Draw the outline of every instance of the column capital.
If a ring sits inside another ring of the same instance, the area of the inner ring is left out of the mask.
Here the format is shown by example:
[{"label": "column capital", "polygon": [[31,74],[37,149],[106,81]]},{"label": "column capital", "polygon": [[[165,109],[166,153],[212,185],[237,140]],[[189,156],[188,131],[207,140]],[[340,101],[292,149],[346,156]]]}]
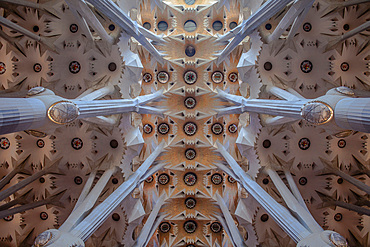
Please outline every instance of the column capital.
[{"label": "column capital", "polygon": [[79,238],[70,234],[70,233],[60,231],[56,229],[49,229],[38,235],[32,247],[44,247],[48,246],[59,247],[84,247],[85,245],[83,241]]}]

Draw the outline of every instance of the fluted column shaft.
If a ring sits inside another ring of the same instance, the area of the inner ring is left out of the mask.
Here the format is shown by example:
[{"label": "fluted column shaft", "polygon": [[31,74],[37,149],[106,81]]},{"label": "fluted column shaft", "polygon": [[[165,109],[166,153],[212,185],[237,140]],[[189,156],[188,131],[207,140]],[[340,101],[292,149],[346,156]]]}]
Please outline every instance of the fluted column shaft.
[{"label": "fluted column shaft", "polygon": [[370,98],[346,98],[339,101],[336,105],[334,109],[334,117],[336,124],[342,128],[354,130],[369,133],[370,131]]},{"label": "fluted column shaft", "polygon": [[265,114],[277,116],[291,117],[294,118],[301,119],[301,109],[308,100],[295,101],[275,100],[252,99],[250,100],[246,100],[242,107],[243,111],[254,112],[261,114]]},{"label": "fluted column shaft", "polygon": [[85,101],[72,101],[77,105],[79,109],[80,114],[78,118],[80,119],[89,117],[104,116],[115,114],[132,112],[136,110],[136,104],[134,100],[126,99],[120,100],[107,100]]},{"label": "fluted column shaft", "polygon": [[46,108],[44,104],[41,100],[29,98],[0,98],[0,134],[10,133],[30,129],[34,129],[40,127],[45,124],[46,116]]}]

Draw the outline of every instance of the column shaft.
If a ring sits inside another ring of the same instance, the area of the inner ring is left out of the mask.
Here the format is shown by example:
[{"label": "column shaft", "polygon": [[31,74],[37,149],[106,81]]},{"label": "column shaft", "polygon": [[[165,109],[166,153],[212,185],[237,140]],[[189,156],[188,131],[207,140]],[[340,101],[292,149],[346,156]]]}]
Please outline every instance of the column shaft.
[{"label": "column shaft", "polygon": [[342,128],[347,129],[370,133],[370,98],[346,98],[339,101],[336,105],[334,111],[334,117],[336,124]]},{"label": "column shaft", "polygon": [[0,98],[0,134],[5,134],[25,130],[39,128],[45,124],[46,116],[46,108],[44,104],[41,100],[29,98]]}]

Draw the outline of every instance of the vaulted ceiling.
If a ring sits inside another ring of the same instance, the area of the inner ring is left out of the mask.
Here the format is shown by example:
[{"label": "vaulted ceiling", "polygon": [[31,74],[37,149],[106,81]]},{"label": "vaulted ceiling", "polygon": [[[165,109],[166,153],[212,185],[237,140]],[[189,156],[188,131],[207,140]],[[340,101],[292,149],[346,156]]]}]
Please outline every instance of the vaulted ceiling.
[{"label": "vaulted ceiling", "polygon": [[291,174],[311,214],[324,229],[334,230],[346,238],[350,246],[369,246],[369,216],[337,205],[341,203],[369,209],[368,194],[343,178],[343,174],[369,185],[369,134],[353,131],[337,133],[302,120],[291,123],[271,125],[268,116],[249,113],[217,115],[217,109],[233,105],[217,98],[217,88],[233,94],[256,99],[277,99],[266,88],[273,86],[287,90],[305,98],[312,99],[323,95],[330,89],[341,86],[366,91],[370,88],[370,76],[369,30],[363,31],[344,41],[335,42],[336,38],[370,20],[369,3],[340,7],[340,2],[317,0],[306,11],[304,19],[292,35],[290,27],[274,40],[267,41],[291,6],[284,8],[247,37],[221,62],[218,55],[226,46],[228,42],[217,42],[218,38],[246,20],[264,3],[259,0],[212,1],[208,0],[134,1],[116,0],[117,5],[137,23],[162,38],[164,42],[151,42],[163,56],[164,62],[159,61],[135,39],[93,6],[89,6],[111,40],[100,34],[63,0],[41,1],[38,9],[0,1],[1,15],[43,39],[39,42],[2,24],[0,42],[0,97],[24,97],[27,90],[37,86],[48,88],[63,98],[74,99],[108,86],[114,88],[100,100],[133,98],[163,89],[165,98],[150,105],[164,110],[164,115],[130,113],[109,116],[106,120],[95,118],[78,120],[58,127],[17,132],[0,136],[0,177],[15,173],[3,191],[32,176],[32,182],[0,201],[0,213],[12,208],[8,203],[16,200],[16,206],[42,202],[19,213],[11,214],[0,220],[0,246],[31,246],[36,236],[48,229],[59,228],[71,213],[88,183],[95,185],[107,170],[112,171],[95,205],[101,202],[134,173],[159,144],[164,140],[166,147],[156,162],[164,164],[161,170],[149,175],[114,211],[86,242],[86,246],[133,246],[154,207],[165,192],[165,199],[158,215],[161,220],[153,235],[148,239],[147,246],[233,246],[229,233],[223,228],[224,213],[221,206],[225,204],[247,246],[296,246],[294,242],[232,176],[219,168],[225,161],[216,151],[216,143],[222,143],[241,167],[277,201],[285,206],[282,196],[265,171],[271,168],[277,170],[281,179],[287,184],[287,173]]}]

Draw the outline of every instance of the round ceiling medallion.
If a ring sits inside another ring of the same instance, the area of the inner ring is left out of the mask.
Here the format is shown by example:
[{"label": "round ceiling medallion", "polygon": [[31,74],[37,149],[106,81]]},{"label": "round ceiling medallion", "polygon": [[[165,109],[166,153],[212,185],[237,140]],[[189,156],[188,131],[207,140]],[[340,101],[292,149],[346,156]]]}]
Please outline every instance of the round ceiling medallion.
[{"label": "round ceiling medallion", "polygon": [[212,75],[211,78],[214,83],[218,84],[222,82],[223,82],[224,77],[223,73],[219,71],[215,71]]},{"label": "round ceiling medallion", "polygon": [[83,179],[79,176],[76,176],[74,179],[75,184],[80,185],[83,183]]},{"label": "round ceiling medallion", "polygon": [[149,22],[145,22],[143,25],[144,28],[148,30],[152,29],[151,28],[151,24]]},{"label": "round ceiling medallion", "polygon": [[233,29],[238,26],[237,22],[232,22],[229,24],[229,28],[232,29]]},{"label": "round ceiling medallion", "polygon": [[216,173],[212,175],[211,180],[213,184],[218,185],[219,185],[223,182],[223,178],[221,174],[217,173]]},{"label": "round ceiling medallion", "polygon": [[150,183],[154,181],[154,177],[153,176],[149,176],[145,181],[145,182]]},{"label": "round ceiling medallion", "polygon": [[35,65],[34,63],[33,70],[38,73],[39,71],[40,73],[42,69],[42,65],[38,63],[36,63]]},{"label": "round ceiling medallion", "polygon": [[344,95],[350,96],[354,96],[355,95],[354,91],[350,88],[343,86],[335,88],[336,91]]},{"label": "round ceiling medallion", "polygon": [[196,0],[184,0],[185,3],[189,5],[193,5],[194,4]]},{"label": "round ceiling medallion", "polygon": [[195,98],[191,97],[187,97],[184,101],[184,103],[185,107],[189,109],[193,109],[196,105],[196,101]]},{"label": "round ceiling medallion", "polygon": [[236,133],[238,129],[237,125],[235,124],[230,124],[228,128],[229,132],[232,133]]},{"label": "round ceiling medallion", "polygon": [[195,55],[196,51],[195,47],[191,45],[188,45],[185,49],[185,54],[189,57],[193,57]]},{"label": "round ceiling medallion", "polygon": [[162,83],[163,84],[167,83],[169,80],[169,74],[167,72],[163,71],[162,71],[157,74],[157,78],[158,82]]},{"label": "round ceiling medallion", "polygon": [[312,27],[313,26],[309,23],[307,22],[303,24],[303,29],[306,33],[307,32],[311,31]]},{"label": "round ceiling medallion", "polygon": [[10,142],[8,138],[4,137],[3,137],[1,138],[0,139],[0,148],[5,150],[9,148],[10,146]]},{"label": "round ceiling medallion", "polygon": [[33,87],[35,88],[31,88],[27,93],[27,96],[31,96],[36,95],[45,91],[46,89],[43,87]]},{"label": "round ceiling medallion", "polygon": [[110,141],[110,147],[115,149],[116,148],[120,145],[119,144],[117,140],[114,139]]},{"label": "round ceiling medallion", "polygon": [[236,182],[236,181],[233,177],[229,176],[228,177],[228,182],[232,183],[232,184]]},{"label": "round ceiling medallion", "polygon": [[330,106],[323,102],[317,101],[311,101],[313,102],[309,102],[302,107],[301,112],[301,116],[308,122],[313,124],[318,125],[324,124],[328,122],[332,119],[334,114],[333,110]]},{"label": "round ceiling medallion", "polygon": [[149,73],[145,73],[143,76],[143,81],[146,83],[150,83],[152,80],[152,75]]},{"label": "round ceiling medallion", "polygon": [[212,27],[215,31],[220,31],[223,27],[223,23],[220,21],[217,20],[213,22]]},{"label": "round ceiling medallion", "polygon": [[186,159],[191,160],[193,160],[196,156],[196,151],[194,149],[190,148],[185,151],[185,155]]},{"label": "round ceiling medallion", "polygon": [[152,132],[153,128],[150,124],[145,124],[143,128],[144,133],[149,134]]},{"label": "round ceiling medallion", "polygon": [[338,142],[338,147],[340,148],[344,148],[346,145],[346,141],[344,139],[340,139]]},{"label": "round ceiling medallion", "polygon": [[40,218],[43,220],[47,220],[48,218],[48,214],[45,212],[41,212],[40,214]]},{"label": "round ceiling medallion", "polygon": [[189,20],[185,22],[184,25],[184,30],[188,32],[192,32],[196,30],[197,26],[196,22],[192,20]]},{"label": "round ceiling medallion", "polygon": [[187,84],[191,84],[190,85],[195,83],[197,79],[197,74],[193,71],[187,71],[184,75],[184,79]]},{"label": "round ceiling medallion", "polygon": [[1,62],[0,63],[0,75],[4,74],[6,71],[6,67],[5,63]]},{"label": "round ceiling medallion", "polygon": [[14,219],[14,215],[10,215],[3,218],[5,221],[9,221],[8,222],[13,220]]},{"label": "round ceiling medallion", "polygon": [[269,148],[271,145],[271,141],[267,139],[263,141],[262,146],[265,148]]},{"label": "round ceiling medallion", "polygon": [[108,64],[108,67],[109,71],[113,72],[116,71],[117,67],[116,63],[112,62]]},{"label": "round ceiling medallion", "polygon": [[42,148],[45,146],[45,142],[41,139],[38,139],[36,142],[37,147]]},{"label": "round ceiling medallion", "polygon": [[335,232],[334,232],[330,234],[330,241],[337,247],[347,247],[348,245],[348,244],[345,238],[339,234]]},{"label": "round ceiling medallion", "polygon": [[238,74],[234,72],[230,73],[228,77],[231,82],[235,82],[238,81]]},{"label": "round ceiling medallion", "polygon": [[69,30],[70,28],[70,30],[72,33],[76,33],[78,30],[78,25],[76,24],[71,24]]},{"label": "round ceiling medallion", "polygon": [[73,138],[71,142],[71,146],[76,150],[80,150],[83,146],[83,142],[80,138],[76,137],[77,138]]},{"label": "round ceiling medallion", "polygon": [[263,214],[263,216],[262,214],[260,218],[262,222],[264,222],[268,221],[269,217],[269,215],[267,214]]},{"label": "round ceiling medallion", "polygon": [[217,233],[221,232],[222,228],[221,224],[217,222],[213,222],[210,226],[210,228],[212,232]]},{"label": "round ceiling medallion", "polygon": [[159,175],[158,178],[158,183],[162,185],[167,185],[165,184],[169,183],[169,181],[170,179],[168,174],[163,173]]},{"label": "round ceiling medallion", "polygon": [[112,215],[112,219],[115,221],[119,221],[120,219],[120,215],[116,213],[113,213]]},{"label": "round ceiling medallion", "polygon": [[197,127],[195,123],[189,122],[185,124],[183,128],[186,135],[191,136],[195,134],[197,130]]},{"label": "round ceiling medallion", "polygon": [[300,67],[302,72],[307,73],[311,72],[313,67],[312,63],[308,60],[304,60],[301,64]]},{"label": "round ceiling medallion", "polygon": [[167,134],[169,132],[170,128],[170,126],[166,123],[161,123],[158,127],[158,132],[163,135]]},{"label": "round ceiling medallion", "polygon": [[341,70],[344,71],[344,72],[349,70],[349,64],[347,62],[343,62],[340,66]]},{"label": "round ceiling medallion", "polygon": [[164,222],[160,224],[159,228],[161,232],[166,233],[170,231],[171,227],[171,226],[168,222]]},{"label": "round ceiling medallion", "polygon": [[189,186],[193,186],[196,182],[197,181],[197,177],[196,174],[189,172],[190,173],[186,173],[184,176],[184,180],[185,184]]},{"label": "round ceiling medallion", "polygon": [[110,24],[108,27],[108,28],[110,31],[114,31],[116,27],[115,26],[114,24]]},{"label": "round ceiling medallion", "polygon": [[220,135],[223,131],[223,126],[219,123],[215,123],[213,124],[211,129],[213,134],[218,135]]},{"label": "round ceiling medallion", "polygon": [[190,209],[194,208],[196,205],[196,200],[193,198],[187,198],[185,201],[185,206]]},{"label": "round ceiling medallion", "polygon": [[302,185],[302,186],[307,184],[307,178],[306,177],[303,177],[299,178],[299,184]]},{"label": "round ceiling medallion", "polygon": [[302,150],[307,150],[310,146],[310,140],[307,138],[301,138],[298,143],[299,148]]},{"label": "round ceiling medallion", "polygon": [[270,71],[272,68],[272,63],[270,62],[265,62],[264,64],[264,68],[266,71]]},{"label": "round ceiling medallion", "polygon": [[197,225],[195,221],[189,220],[188,222],[187,220],[184,224],[184,230],[188,233],[194,233],[196,231]]},{"label": "round ceiling medallion", "polygon": [[170,78],[169,74],[165,71],[162,71],[157,74],[157,79],[160,83],[164,84],[168,82]]},{"label": "round ceiling medallion", "polygon": [[71,73],[76,74],[79,72],[80,72],[81,68],[81,67],[80,63],[76,61],[72,61],[69,65],[69,70]]},{"label": "round ceiling medallion", "polygon": [[160,31],[166,31],[168,28],[168,23],[165,21],[160,21],[157,26]]},{"label": "round ceiling medallion", "polygon": [[55,123],[60,124],[66,124],[72,122],[77,119],[80,113],[78,108],[74,103],[67,101],[59,101],[50,106],[48,110],[48,115],[49,119]]},{"label": "round ceiling medallion", "polygon": [[334,215],[334,220],[337,221],[341,221],[343,219],[343,215],[340,213],[338,213]]}]

